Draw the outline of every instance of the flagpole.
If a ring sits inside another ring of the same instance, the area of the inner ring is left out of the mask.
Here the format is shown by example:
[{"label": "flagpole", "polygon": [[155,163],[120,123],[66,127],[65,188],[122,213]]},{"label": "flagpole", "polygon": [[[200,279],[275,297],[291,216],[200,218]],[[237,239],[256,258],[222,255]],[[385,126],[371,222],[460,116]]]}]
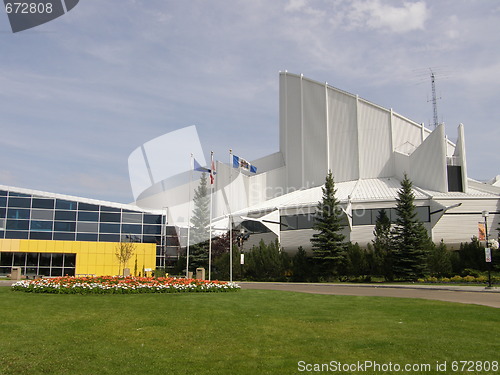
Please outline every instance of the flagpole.
[{"label": "flagpole", "polygon": [[193,159],[193,155],[191,152],[190,161],[190,178],[189,187],[188,214],[188,219],[187,240],[186,262],[186,279],[189,278],[189,261],[190,241],[190,231],[191,223],[190,225],[191,213],[191,190],[192,180],[194,165]]},{"label": "flagpole", "polygon": [[213,151],[211,151],[211,167],[210,171],[211,175],[211,181],[210,202],[210,208],[209,213],[210,211],[209,224],[209,259],[208,280],[211,281],[211,266],[212,238],[212,228],[213,194],[213,187],[215,180],[215,172],[214,170],[215,168],[213,156]]},{"label": "flagpole", "polygon": [[232,188],[231,184],[232,180],[232,167],[233,169],[232,162],[232,149],[230,149],[229,152],[229,164],[230,172],[229,191],[228,193],[229,197],[228,202],[229,200],[229,218],[228,216],[229,224],[229,236],[230,242],[229,246],[230,258],[230,282],[234,281],[233,280],[233,251],[232,230],[232,218],[231,205],[232,193],[231,195]]}]

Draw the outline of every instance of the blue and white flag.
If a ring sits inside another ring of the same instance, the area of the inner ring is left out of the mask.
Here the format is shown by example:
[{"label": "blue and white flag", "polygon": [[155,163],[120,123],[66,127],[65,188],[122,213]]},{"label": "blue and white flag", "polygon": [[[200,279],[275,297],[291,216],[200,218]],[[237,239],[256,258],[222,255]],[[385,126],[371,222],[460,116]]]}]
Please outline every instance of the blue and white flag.
[{"label": "blue and white flag", "polygon": [[247,161],[235,155],[233,155],[233,167],[236,168],[241,168],[246,170],[252,173],[257,173],[257,167],[256,167],[252,165]]}]

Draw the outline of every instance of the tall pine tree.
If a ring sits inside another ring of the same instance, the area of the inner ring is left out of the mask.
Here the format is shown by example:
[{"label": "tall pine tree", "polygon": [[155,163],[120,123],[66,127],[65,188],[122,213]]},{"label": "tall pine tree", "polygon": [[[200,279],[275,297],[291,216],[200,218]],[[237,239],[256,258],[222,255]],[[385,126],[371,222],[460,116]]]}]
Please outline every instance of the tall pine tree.
[{"label": "tall pine tree", "polygon": [[385,209],[380,209],[375,223],[373,246],[374,250],[374,255],[376,266],[376,273],[383,275],[386,280],[391,281],[393,280],[393,270],[392,272],[393,262],[391,248],[391,221]]},{"label": "tall pine tree", "polygon": [[194,270],[199,267],[208,268],[208,245],[210,216],[210,200],[207,183],[207,177],[206,173],[203,173],[198,186],[194,193],[193,202],[194,206],[191,218],[190,243],[190,257],[189,261],[190,269]]},{"label": "tall pine tree", "polygon": [[323,195],[322,200],[318,204],[313,229],[319,232],[314,234],[311,240],[313,251],[313,260],[317,265],[321,276],[326,277],[338,276],[345,259],[345,251],[346,247],[344,242],[345,236],[341,233],[342,229],[342,211],[335,196],[336,192],[333,176],[330,170],[325,181],[325,185],[322,189]]},{"label": "tall pine tree", "polygon": [[414,201],[415,197],[412,190],[412,183],[405,173],[398,195],[396,210],[398,216],[394,227],[392,231],[392,241],[391,245],[393,256],[393,271],[396,278],[408,280],[415,280],[420,277],[423,277],[427,270],[427,252],[430,246],[430,240],[427,231],[422,222],[418,219],[416,208]]}]

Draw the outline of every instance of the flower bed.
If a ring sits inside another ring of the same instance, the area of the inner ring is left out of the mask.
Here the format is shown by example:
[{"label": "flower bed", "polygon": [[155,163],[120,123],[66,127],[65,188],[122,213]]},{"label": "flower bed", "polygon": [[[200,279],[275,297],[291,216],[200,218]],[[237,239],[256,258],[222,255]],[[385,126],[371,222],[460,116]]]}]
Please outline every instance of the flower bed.
[{"label": "flower bed", "polygon": [[194,292],[223,292],[239,290],[240,287],[237,284],[229,282],[187,279],[167,277],[163,278],[133,277],[99,276],[101,277],[59,277],[20,281],[12,285],[12,290],[37,293],[74,294],[126,294],[149,293],[171,293]]}]

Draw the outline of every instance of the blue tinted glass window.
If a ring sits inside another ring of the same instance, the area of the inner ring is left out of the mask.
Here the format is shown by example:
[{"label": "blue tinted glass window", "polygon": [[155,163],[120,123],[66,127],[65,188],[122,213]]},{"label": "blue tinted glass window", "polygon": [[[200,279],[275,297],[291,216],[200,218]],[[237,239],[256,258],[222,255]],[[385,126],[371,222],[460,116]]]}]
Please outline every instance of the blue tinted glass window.
[{"label": "blue tinted glass window", "polygon": [[49,253],[40,253],[39,264],[41,266],[46,266],[46,267],[50,266],[51,258],[51,254]]},{"label": "blue tinted glass window", "polygon": [[26,253],[19,252],[15,252],[14,255],[14,261],[13,265],[16,266],[25,266],[26,258]]},{"label": "blue tinted glass window", "polygon": [[55,231],[68,232],[73,232],[75,231],[76,223],[74,222],[54,222],[54,229]]},{"label": "blue tinted glass window", "polygon": [[100,221],[103,222],[120,222],[121,218],[121,214],[119,213],[105,213],[101,212],[100,217]]},{"label": "blue tinted glass window", "polygon": [[120,242],[120,235],[116,234],[100,234],[99,237],[99,241],[104,242]]},{"label": "blue tinted glass window", "polygon": [[75,239],[75,234],[66,232],[67,233],[61,232],[55,232],[53,237],[55,241],[56,240],[61,240],[74,241]]},{"label": "blue tinted glass window", "polygon": [[75,268],[66,268],[66,266],[63,270],[64,277],[65,276],[75,276]]},{"label": "blue tinted glass window", "polygon": [[137,234],[141,234],[142,232],[142,226],[137,224],[122,224],[122,233],[127,234],[125,233]]},{"label": "blue tinted glass window", "polygon": [[25,197],[30,198],[31,196],[32,195],[22,193],[10,192],[9,193],[9,197]]},{"label": "blue tinted glass window", "polygon": [[78,221],[90,221],[97,222],[98,220],[99,215],[98,212],[78,212]]},{"label": "blue tinted glass window", "polygon": [[56,210],[55,213],[55,220],[59,220],[72,221],[76,220],[76,212],[74,211],[64,211]]},{"label": "blue tinted glass window", "polygon": [[77,206],[77,202],[73,201],[63,200],[57,199],[56,202],[56,209],[71,210],[76,210]]},{"label": "blue tinted glass window", "polygon": [[426,206],[422,206],[424,207],[416,207],[417,217],[418,220],[422,222],[429,222],[430,220],[430,213],[429,211],[430,207]]},{"label": "blue tinted glass window", "polygon": [[7,218],[16,219],[29,219],[30,217],[30,210],[28,209],[23,209],[9,208],[7,212]]},{"label": "blue tinted glass window", "polygon": [[160,242],[160,237],[154,236],[143,236],[143,242],[146,243],[154,243],[159,244]]},{"label": "blue tinted glass window", "polygon": [[144,225],[143,229],[143,233],[146,234],[161,234],[161,226],[159,225]]},{"label": "blue tinted glass window", "polygon": [[6,210],[6,208],[2,207],[0,207],[0,218],[5,218]]},{"label": "blue tinted glass window", "polygon": [[81,211],[99,211],[99,206],[97,205],[85,203],[80,202],[78,208]]},{"label": "blue tinted glass window", "polygon": [[363,209],[352,210],[352,224],[355,225],[368,225],[372,224],[371,220],[372,218],[372,214],[371,210]]},{"label": "blue tinted glass window", "polygon": [[289,215],[285,216],[281,216],[281,230],[294,230],[298,228],[298,220],[297,216],[292,215]]},{"label": "blue tinted glass window", "polygon": [[110,212],[115,212],[120,213],[121,211],[121,209],[119,208],[105,206],[101,206],[101,211]]},{"label": "blue tinted glass window", "polygon": [[122,234],[121,239],[122,242],[128,242],[141,243],[142,241],[142,236],[137,234]]},{"label": "blue tinted glass window", "polygon": [[142,222],[142,214],[132,213],[128,213],[124,212],[122,216],[122,222],[127,223],[137,223],[141,224]]},{"label": "blue tinted glass window", "polygon": [[142,212],[133,210],[125,209],[121,210],[125,213],[137,213],[142,214]]},{"label": "blue tinted glass window", "polygon": [[0,239],[3,239],[5,234],[4,230],[0,230]]},{"label": "blue tinted glass window", "polygon": [[52,232],[30,232],[29,238],[31,239],[46,240],[52,240]]},{"label": "blue tinted glass window", "polygon": [[78,222],[77,225],[77,230],[78,232],[93,233],[97,233],[98,231],[98,223],[96,222]]},{"label": "blue tinted glass window", "polygon": [[7,191],[3,190],[0,190],[0,196],[7,196]]},{"label": "blue tinted glass window", "polygon": [[97,234],[87,233],[77,233],[77,241],[92,241],[94,242],[98,240],[98,238]]},{"label": "blue tinted glass window", "polygon": [[101,223],[100,226],[100,233],[120,233],[120,225],[118,224],[111,224]]},{"label": "blue tinted glass window", "polygon": [[311,215],[304,214],[306,215],[298,215],[298,229],[311,229],[314,223],[314,217],[311,213]]},{"label": "blue tinted glass window", "polygon": [[15,207],[26,208],[30,208],[31,204],[31,199],[29,198],[25,198],[9,197],[9,202],[8,200],[9,206],[10,207]]},{"label": "blue tinted glass window", "polygon": [[0,197],[0,206],[2,207],[6,207],[7,199],[6,197]]},{"label": "blue tinted glass window", "polygon": [[158,215],[144,214],[144,221],[142,221],[146,224],[160,224],[162,223],[161,218],[162,218],[161,215]]},{"label": "blue tinted glass window", "polygon": [[64,254],[64,267],[75,267],[76,263],[76,254]]},{"label": "blue tinted glass window", "polygon": [[31,219],[34,220],[53,220],[54,211],[53,210],[39,209],[35,209],[31,210]]},{"label": "blue tinted glass window", "polygon": [[177,233],[176,228],[172,226],[168,226],[167,228],[166,226],[166,234],[170,236],[176,236],[177,238]]},{"label": "blue tinted glass window", "polygon": [[29,226],[29,221],[27,220],[20,220],[8,219],[6,229],[11,230],[28,230]]},{"label": "blue tinted glass window", "polygon": [[12,266],[12,262],[13,254],[12,252],[0,252],[0,266]]},{"label": "blue tinted glass window", "polygon": [[55,202],[54,199],[49,199],[33,198],[32,207],[34,208],[38,208],[53,209],[54,207]]},{"label": "blue tinted glass window", "polygon": [[51,221],[33,221],[32,219],[31,224],[31,230],[34,231],[52,231],[53,227],[53,222]]},{"label": "blue tinted glass window", "polygon": [[8,239],[28,239],[28,231],[6,231],[5,234],[5,238]]},{"label": "blue tinted glass window", "polygon": [[60,267],[56,268],[51,268],[51,276],[55,277],[62,276],[63,276],[63,268],[59,268]]},{"label": "blue tinted glass window", "polygon": [[53,253],[52,256],[52,267],[62,267],[63,265],[63,254]]}]

